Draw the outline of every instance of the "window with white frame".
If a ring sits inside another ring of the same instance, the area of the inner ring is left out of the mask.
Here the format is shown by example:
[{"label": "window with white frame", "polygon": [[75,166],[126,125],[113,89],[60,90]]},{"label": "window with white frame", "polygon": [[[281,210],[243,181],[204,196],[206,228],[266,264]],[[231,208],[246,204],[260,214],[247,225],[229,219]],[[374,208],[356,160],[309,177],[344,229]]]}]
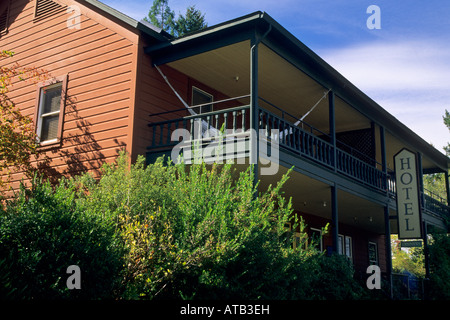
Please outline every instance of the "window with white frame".
[{"label": "window with white frame", "polygon": [[352,259],[353,250],[352,245],[352,239],[350,236],[346,236],[338,234],[338,254],[347,256],[350,259]]},{"label": "window with white frame", "polygon": [[345,255],[350,259],[352,259],[352,255],[353,251],[352,246],[352,238],[349,236],[345,236],[344,240],[345,248]]},{"label": "window with white frame", "polygon": [[312,241],[316,244],[318,249],[321,251],[323,251],[323,241],[322,232],[320,229],[312,228],[311,229],[311,233]]},{"label": "window with white frame", "polygon": [[45,82],[38,85],[38,96],[37,109],[35,114],[36,116],[36,133],[38,137],[38,142],[42,145],[54,143],[58,142],[61,138],[62,126],[62,122],[64,111],[64,107],[65,77],[61,77],[52,82]]}]

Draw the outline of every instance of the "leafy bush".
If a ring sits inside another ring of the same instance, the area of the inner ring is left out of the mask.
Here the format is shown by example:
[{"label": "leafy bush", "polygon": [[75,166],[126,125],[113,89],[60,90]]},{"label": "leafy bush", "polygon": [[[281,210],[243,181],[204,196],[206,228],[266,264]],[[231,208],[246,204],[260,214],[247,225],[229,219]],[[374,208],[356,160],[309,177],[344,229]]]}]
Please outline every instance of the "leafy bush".
[{"label": "leafy bush", "polygon": [[[257,195],[251,167],[239,173],[230,165],[173,165],[160,158],[153,164],[146,166],[142,157],[130,166],[126,154],[121,154],[115,164],[104,165],[100,179],[96,180],[87,174],[70,180],[63,180],[53,188],[48,182],[34,181],[31,190],[22,188],[16,199],[0,215],[0,283],[5,286],[1,294],[8,298],[15,298],[158,299],[356,299],[361,296],[361,288],[352,277],[353,271],[343,257],[325,257],[308,238],[303,221],[295,220],[291,203],[284,198],[281,189],[288,176],[284,176],[277,185]],[[66,267],[77,264],[81,270],[82,290],[68,290],[66,286]],[[285,229],[288,222],[301,234],[297,249],[292,249],[293,233]]]},{"label": "leafy bush", "polygon": [[[54,190],[48,182],[34,180],[29,190],[22,186],[16,198],[0,211],[0,252],[2,273],[7,274],[8,278],[0,279],[9,289],[2,293],[2,298],[13,299],[49,299],[80,298],[91,299],[112,297],[122,265],[120,243],[114,235],[114,226],[110,221],[101,219],[101,217],[87,214],[77,209],[74,185],[72,181],[63,180]],[[81,270],[81,290],[69,290],[66,285],[66,281],[69,276],[66,272],[69,265],[78,265]]]},{"label": "leafy bush", "polygon": [[433,299],[442,300],[446,300],[450,299],[450,236],[447,234],[434,234],[433,239],[429,247],[430,278],[430,291],[429,296]]},{"label": "leafy bush", "polygon": [[[281,278],[282,258],[294,254],[285,240],[285,225],[292,217],[292,208],[279,193],[284,180],[276,187],[257,197],[250,168],[235,179],[237,174],[230,165],[195,165],[191,166],[164,164],[162,158],[145,168],[142,157],[129,170],[126,159],[122,157],[118,159],[118,164],[105,167],[101,180],[96,184],[86,187],[89,195],[81,206],[88,210],[107,212],[117,217],[121,235],[128,251],[126,257],[127,272],[124,277],[125,290],[124,298],[193,297],[220,297],[241,295],[242,297],[255,298],[273,291],[264,289],[264,284],[273,282],[274,277]],[[247,291],[249,285],[257,286],[256,280],[260,282],[260,290]],[[244,279],[251,284],[245,285]],[[281,269],[276,268],[277,263]]]},{"label": "leafy bush", "polygon": [[[123,289],[123,299],[185,298],[190,299],[281,299],[358,298],[360,288],[351,277],[352,270],[325,258],[306,237],[304,221],[291,221],[294,217],[291,203],[283,197],[281,189],[288,176],[284,176],[276,186],[258,195],[253,182],[252,167],[239,173],[230,165],[208,165],[204,164],[188,166],[165,163],[161,157],[155,163],[145,167],[143,157],[129,168],[125,157],[120,157],[116,165],[106,166],[99,182],[86,187],[88,196],[82,205],[87,210],[95,210],[113,215],[117,218],[120,234],[127,249]],[[291,222],[300,229],[301,237],[300,249],[292,249],[292,233],[286,231],[285,224]],[[336,290],[337,285],[347,285],[345,292]]]}]

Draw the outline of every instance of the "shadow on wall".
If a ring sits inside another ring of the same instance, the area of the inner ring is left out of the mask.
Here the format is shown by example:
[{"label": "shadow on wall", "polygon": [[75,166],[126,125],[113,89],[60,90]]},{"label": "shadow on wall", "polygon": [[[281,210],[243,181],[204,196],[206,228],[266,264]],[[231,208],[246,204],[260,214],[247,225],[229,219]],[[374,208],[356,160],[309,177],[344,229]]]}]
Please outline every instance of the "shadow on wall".
[{"label": "shadow on wall", "polygon": [[[89,171],[95,176],[99,176],[101,167],[106,162],[106,157],[102,151],[103,147],[100,145],[92,131],[93,125],[79,114],[76,97],[66,94],[65,112],[63,122],[63,129],[61,147],[51,149],[39,158],[38,163],[38,168],[52,183],[56,183],[62,176],[74,176]],[[113,140],[115,147],[115,153],[118,155],[120,151],[126,149],[126,143],[115,138]],[[70,130],[74,133],[68,133],[64,131],[64,125],[75,119],[76,130]],[[64,167],[59,171],[58,167]],[[70,80],[68,78],[68,85]]]}]

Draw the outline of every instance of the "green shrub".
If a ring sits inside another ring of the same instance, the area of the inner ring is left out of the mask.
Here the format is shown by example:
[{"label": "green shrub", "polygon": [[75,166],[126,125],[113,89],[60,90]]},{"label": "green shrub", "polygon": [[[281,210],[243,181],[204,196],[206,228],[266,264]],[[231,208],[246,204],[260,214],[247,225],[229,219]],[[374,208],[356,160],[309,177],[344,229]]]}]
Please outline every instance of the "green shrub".
[{"label": "green shrub", "polygon": [[433,239],[429,247],[430,280],[429,291],[430,289],[429,296],[431,299],[442,300],[446,300],[450,299],[450,238],[448,234],[433,234]]},{"label": "green shrub", "polygon": [[[114,234],[114,225],[98,216],[88,214],[77,209],[74,182],[65,180],[53,189],[50,183],[35,179],[30,190],[23,186],[15,199],[7,204],[6,208],[0,213],[0,255],[3,259],[1,267],[8,277],[2,281],[8,284],[9,292],[2,292],[2,298],[19,299],[56,299],[75,298],[92,299],[113,297],[122,265],[120,244]],[[69,265],[78,265],[81,271],[81,290],[69,290],[66,285],[66,281],[70,275],[66,273]]]},{"label": "green shrub", "polygon": [[[357,298],[359,288],[350,275],[351,269],[343,269],[342,264],[332,265],[310,242],[308,246],[303,221],[293,221],[300,229],[302,236],[301,250],[292,249],[292,233],[286,231],[285,225],[294,218],[291,203],[284,198],[281,189],[288,176],[283,177],[276,186],[258,195],[253,182],[252,167],[241,173],[236,172],[232,165],[173,165],[160,158],[153,164],[144,167],[144,159],[140,158],[129,168],[125,157],[121,157],[115,165],[106,166],[99,182],[86,187],[89,195],[81,205],[87,210],[96,210],[113,215],[118,222],[118,229],[127,250],[125,257],[126,270],[123,285],[125,299],[147,299],[170,298],[199,299],[294,299]],[[338,291],[337,285],[347,286],[346,291]]]},{"label": "green shrub", "polygon": [[[343,257],[325,257],[307,237],[303,220],[295,221],[291,204],[283,196],[282,187],[289,175],[284,176],[277,185],[259,194],[254,183],[252,167],[240,173],[230,164],[218,165],[173,165],[160,158],[153,164],[146,166],[142,157],[129,167],[127,155],[121,154],[115,164],[103,166],[100,179],[96,180],[87,175],[63,181],[53,188],[49,183],[36,180],[29,191],[25,187],[0,215],[0,281],[2,297],[15,298],[160,299],[356,299],[361,296],[361,288],[353,278],[353,270]],[[68,290],[66,286],[66,270],[69,265],[78,265],[81,270],[81,290]],[[293,233],[285,229],[288,222],[300,231],[300,243],[293,249]]]}]

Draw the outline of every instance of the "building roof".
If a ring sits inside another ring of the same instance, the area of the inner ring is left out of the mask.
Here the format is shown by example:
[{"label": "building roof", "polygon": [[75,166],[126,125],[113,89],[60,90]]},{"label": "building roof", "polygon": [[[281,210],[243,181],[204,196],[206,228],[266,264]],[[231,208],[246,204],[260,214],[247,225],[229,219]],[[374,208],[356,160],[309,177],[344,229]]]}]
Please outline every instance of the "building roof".
[{"label": "building roof", "polygon": [[81,0],[81,1],[91,5],[96,8],[100,10],[104,13],[106,13],[114,17],[123,22],[129,26],[143,32],[143,33],[152,37],[159,41],[167,41],[173,38],[170,34],[163,30],[149,23],[144,20],[138,21],[115,9],[97,0]]}]

